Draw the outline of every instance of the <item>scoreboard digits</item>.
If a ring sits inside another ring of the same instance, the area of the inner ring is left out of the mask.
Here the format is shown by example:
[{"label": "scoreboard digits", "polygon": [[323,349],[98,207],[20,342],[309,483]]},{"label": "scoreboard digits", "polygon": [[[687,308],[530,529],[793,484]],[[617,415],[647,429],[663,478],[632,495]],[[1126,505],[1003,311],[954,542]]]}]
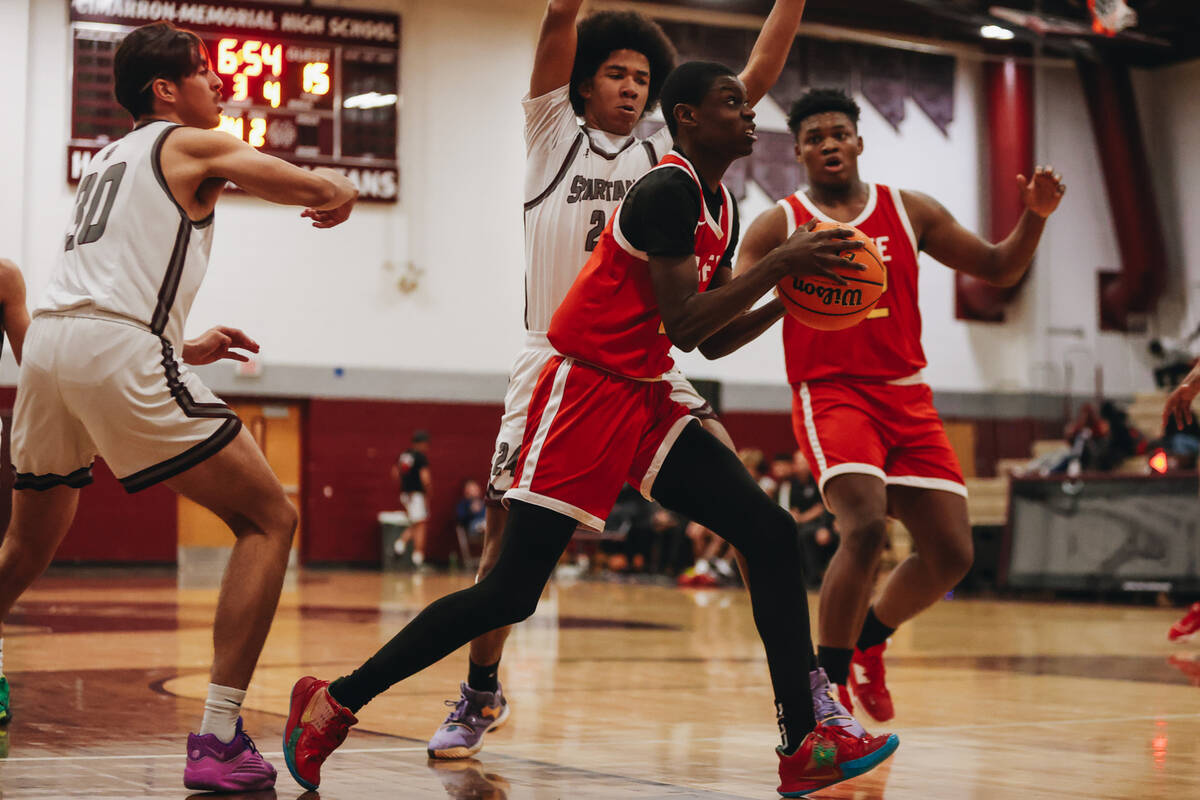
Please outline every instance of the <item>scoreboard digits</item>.
[{"label": "scoreboard digits", "polygon": [[[243,140],[251,146],[301,165],[339,167],[358,184],[363,198],[394,200],[398,197],[397,155],[399,83],[399,18],[389,14],[220,0],[197,0],[177,7],[190,17],[170,20],[196,33],[204,45],[213,71],[220,77],[223,112],[217,129]],[[112,59],[119,41],[132,28],[158,19],[134,15],[151,11],[156,4],[99,5],[92,0],[70,0],[74,45],[71,134],[68,150],[69,177],[77,181],[86,157],[130,130],[130,118],[111,95]]]}]

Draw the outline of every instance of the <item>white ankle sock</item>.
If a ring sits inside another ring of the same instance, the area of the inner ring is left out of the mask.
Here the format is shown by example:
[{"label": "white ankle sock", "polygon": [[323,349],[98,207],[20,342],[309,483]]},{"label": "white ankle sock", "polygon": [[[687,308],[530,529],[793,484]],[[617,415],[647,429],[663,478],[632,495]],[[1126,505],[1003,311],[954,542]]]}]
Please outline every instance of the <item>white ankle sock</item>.
[{"label": "white ankle sock", "polygon": [[236,731],[236,722],[240,714],[241,707],[246,691],[209,683],[204,715],[199,735],[212,734],[226,744],[232,741]]}]

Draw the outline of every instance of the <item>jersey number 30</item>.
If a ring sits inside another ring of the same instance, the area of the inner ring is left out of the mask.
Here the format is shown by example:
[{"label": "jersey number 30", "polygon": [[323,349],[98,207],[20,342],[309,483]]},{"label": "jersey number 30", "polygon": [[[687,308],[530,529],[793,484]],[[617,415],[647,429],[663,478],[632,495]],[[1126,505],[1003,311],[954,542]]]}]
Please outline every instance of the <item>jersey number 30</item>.
[{"label": "jersey number 30", "polygon": [[[70,251],[77,245],[82,245],[96,241],[103,235],[122,179],[126,170],[126,162],[118,162],[109,166],[98,180],[95,172],[88,174],[81,183],[77,195],[74,232],[67,236],[65,250]],[[103,199],[103,208],[99,207]]]}]

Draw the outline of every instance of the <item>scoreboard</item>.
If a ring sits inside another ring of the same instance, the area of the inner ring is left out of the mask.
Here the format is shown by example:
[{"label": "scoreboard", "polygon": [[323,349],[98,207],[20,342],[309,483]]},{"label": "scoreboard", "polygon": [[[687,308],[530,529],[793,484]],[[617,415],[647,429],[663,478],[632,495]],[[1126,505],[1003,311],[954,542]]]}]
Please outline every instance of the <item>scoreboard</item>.
[{"label": "scoreboard", "polygon": [[162,19],[196,33],[205,44],[211,65],[222,81],[223,112],[219,129],[261,150],[302,166],[329,166],[343,172],[358,186],[361,199],[396,201],[400,192],[397,156],[398,129],[400,19],[392,14],[258,3],[178,0],[71,0],[70,13],[73,56],[71,126],[67,155],[69,180],[78,182],[91,155],[132,129],[132,119],[112,94],[112,62],[121,39],[135,27]]}]

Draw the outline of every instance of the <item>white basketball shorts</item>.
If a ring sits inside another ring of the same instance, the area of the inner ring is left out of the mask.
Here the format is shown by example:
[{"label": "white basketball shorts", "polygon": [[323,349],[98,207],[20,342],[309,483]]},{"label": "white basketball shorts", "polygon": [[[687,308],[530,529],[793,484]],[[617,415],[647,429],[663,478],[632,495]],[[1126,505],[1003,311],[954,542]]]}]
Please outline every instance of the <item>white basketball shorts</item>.
[{"label": "white basketball shorts", "polygon": [[60,485],[80,487],[92,482],[91,463],[100,454],[128,492],[137,492],[181,473],[213,455],[236,437],[242,425],[236,415],[178,360],[170,343],[134,321],[97,312],[97,316],[43,314],[34,319],[27,333],[13,419],[12,460],[16,473],[15,489],[43,490]]},{"label": "white basketball shorts", "polygon": [[[525,430],[528,410],[533,390],[542,371],[548,361],[558,354],[549,343],[544,333],[528,332],[525,345],[514,362],[506,392],[505,405],[491,463],[491,468],[486,498],[492,502],[499,502],[507,490],[512,488],[514,475]],[[702,419],[717,419],[717,415],[710,404],[700,395],[677,367],[663,376],[672,386],[670,398],[688,408],[693,416]]]}]

